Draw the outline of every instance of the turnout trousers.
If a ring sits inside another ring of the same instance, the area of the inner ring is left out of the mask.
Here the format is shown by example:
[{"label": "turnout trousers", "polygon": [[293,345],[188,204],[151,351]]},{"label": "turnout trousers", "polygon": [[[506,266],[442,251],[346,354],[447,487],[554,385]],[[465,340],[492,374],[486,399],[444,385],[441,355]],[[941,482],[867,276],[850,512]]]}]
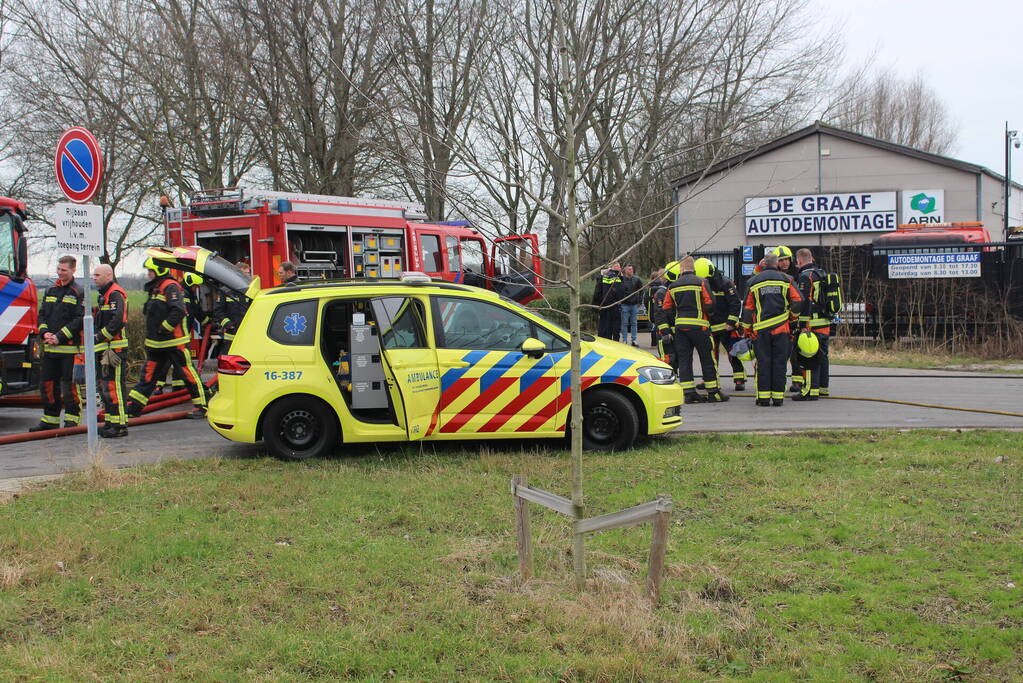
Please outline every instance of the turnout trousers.
[{"label": "turnout trousers", "polygon": [[41,395],[43,406],[42,424],[55,427],[61,427],[61,411],[64,411],[64,426],[77,426],[80,422],[80,405],[78,389],[72,380],[75,353],[58,353],[48,352],[44,349],[41,365]]},{"label": "turnout trousers", "polygon": [[127,420],[125,400],[127,395],[123,371],[125,364],[123,350],[113,350],[121,358],[121,362],[118,366],[102,364],[104,352],[96,353],[96,373],[105,416],[105,423],[123,426],[127,424]]},{"label": "turnout trousers", "polygon": [[132,415],[138,415],[147,404],[159,381],[165,379],[169,368],[180,369],[187,390],[195,407],[206,408],[206,399],[199,375],[192,363],[190,352],[185,345],[179,347],[157,348],[146,347],[147,358],[141,372],[139,383],[129,392],[127,412]]},{"label": "turnout trousers", "polygon": [[733,376],[734,383],[744,383],[746,380],[746,374],[742,361],[728,353],[734,339],[730,330],[720,330],[712,333],[713,337],[713,357],[717,366],[719,355],[723,349],[731,367]]},{"label": "turnout trousers", "polygon": [[820,359],[818,367],[814,370],[803,370],[801,393],[820,397],[822,388],[827,396],[829,385],[829,363],[828,354],[829,334],[813,331],[820,345]]},{"label": "turnout trousers", "polygon": [[599,310],[598,315],[598,336],[608,339],[618,341],[621,330],[621,313],[619,305],[615,305],[609,308]]},{"label": "turnout trousers", "polygon": [[693,351],[695,350],[699,356],[705,388],[709,391],[718,391],[719,386],[715,364],[712,353],[712,342],[710,332],[706,328],[686,327],[675,327],[674,336],[675,351],[678,375],[684,393],[689,394],[696,391],[696,384],[693,374]]},{"label": "turnout trousers", "polygon": [[767,399],[784,400],[787,364],[790,356],[789,334],[785,333],[773,334],[768,330],[763,330],[758,333],[754,343],[754,350],[757,360],[756,395],[757,399]]}]

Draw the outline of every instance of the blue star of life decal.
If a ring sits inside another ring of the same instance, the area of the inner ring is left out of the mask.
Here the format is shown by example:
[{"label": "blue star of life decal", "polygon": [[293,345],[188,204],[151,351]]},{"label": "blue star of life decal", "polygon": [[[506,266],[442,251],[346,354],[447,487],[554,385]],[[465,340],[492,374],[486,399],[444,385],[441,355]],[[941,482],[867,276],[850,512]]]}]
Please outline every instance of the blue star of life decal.
[{"label": "blue star of life decal", "polygon": [[298,336],[305,332],[307,325],[307,321],[306,317],[296,312],[285,317],[283,325],[284,331],[290,335],[294,336]]}]

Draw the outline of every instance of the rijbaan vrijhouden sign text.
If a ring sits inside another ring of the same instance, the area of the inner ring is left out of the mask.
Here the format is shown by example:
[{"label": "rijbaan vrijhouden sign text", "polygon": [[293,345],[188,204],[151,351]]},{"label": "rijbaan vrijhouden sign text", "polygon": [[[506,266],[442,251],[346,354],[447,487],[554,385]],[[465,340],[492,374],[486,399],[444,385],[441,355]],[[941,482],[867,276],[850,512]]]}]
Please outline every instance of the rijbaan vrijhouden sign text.
[{"label": "rijbaan vrijhouden sign text", "polygon": [[785,235],[818,233],[847,233],[893,231],[897,226],[897,192],[877,192],[746,198],[745,206],[745,232],[747,236]]}]

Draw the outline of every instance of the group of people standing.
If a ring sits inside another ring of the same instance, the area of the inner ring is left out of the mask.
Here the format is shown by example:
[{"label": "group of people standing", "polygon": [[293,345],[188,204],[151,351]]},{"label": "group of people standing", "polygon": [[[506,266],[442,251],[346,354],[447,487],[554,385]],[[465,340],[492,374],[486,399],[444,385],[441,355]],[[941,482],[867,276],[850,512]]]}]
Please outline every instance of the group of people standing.
[{"label": "group of people standing", "polygon": [[[97,289],[97,302],[93,309],[97,378],[104,411],[104,424],[98,433],[104,438],[126,436],[128,419],[140,415],[152,395],[171,373],[171,385],[181,386],[189,392],[193,405],[189,418],[204,419],[211,391],[203,384],[190,352],[193,335],[212,319],[218,320],[227,345],[246,310],[238,295],[219,292],[211,311],[202,289],[203,277],[188,272],[180,282],[172,276],[170,269],[149,259],[145,263],[148,280],[145,286],[148,296],[144,306],[146,359],[137,384],[131,391],[126,391],[124,370],[127,347],[128,296],[116,281],[112,267],[106,264],[97,265],[91,274]],[[79,425],[81,412],[80,389],[74,377],[74,366],[82,363],[85,293],[75,279],[77,260],[72,255],[58,258],[56,283],[45,292],[39,314],[39,330],[42,342],[41,393],[43,413],[39,424],[29,431],[39,431]]]},{"label": "group of people standing", "polygon": [[[646,296],[654,342],[661,357],[666,359],[675,369],[687,403],[722,402],[729,400],[719,382],[718,359],[723,348],[730,363],[735,391],[745,391],[747,377],[743,361],[756,359],[756,406],[783,406],[788,364],[792,364],[792,401],[812,401],[829,394],[828,345],[832,322],[823,285],[828,275],[816,265],[810,249],[798,249],[793,270],[793,252],[784,245],[771,249],[755,269],[742,291],[708,259],[688,256],[654,273],[647,287],[634,276],[630,265],[623,272],[616,263],[603,271],[594,292],[593,305],[599,306],[598,335],[626,342],[628,332],[636,346],[636,327],[626,328],[627,315],[622,305],[634,296],[641,305]],[[693,352],[699,357],[703,381],[697,384],[693,372]]]}]

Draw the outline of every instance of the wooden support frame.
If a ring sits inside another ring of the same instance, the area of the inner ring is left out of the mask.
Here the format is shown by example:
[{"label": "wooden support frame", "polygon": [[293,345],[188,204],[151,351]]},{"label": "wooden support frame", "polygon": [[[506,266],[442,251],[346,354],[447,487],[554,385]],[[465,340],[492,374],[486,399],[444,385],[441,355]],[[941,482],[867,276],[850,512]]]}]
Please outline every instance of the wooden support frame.
[{"label": "wooden support frame", "polygon": [[[629,527],[650,522],[652,526],[652,538],[648,562],[647,591],[655,605],[660,599],[670,517],[673,509],[673,498],[666,494],[659,494],[656,500],[638,505],[616,512],[584,519],[578,519],[573,522],[573,533],[579,535],[617,528]],[[530,520],[528,502],[532,502],[574,519],[574,506],[570,500],[556,494],[529,486],[526,475],[515,475],[511,482],[511,490],[514,500],[516,519],[518,558],[521,578],[525,581],[533,577],[533,565]]]}]

